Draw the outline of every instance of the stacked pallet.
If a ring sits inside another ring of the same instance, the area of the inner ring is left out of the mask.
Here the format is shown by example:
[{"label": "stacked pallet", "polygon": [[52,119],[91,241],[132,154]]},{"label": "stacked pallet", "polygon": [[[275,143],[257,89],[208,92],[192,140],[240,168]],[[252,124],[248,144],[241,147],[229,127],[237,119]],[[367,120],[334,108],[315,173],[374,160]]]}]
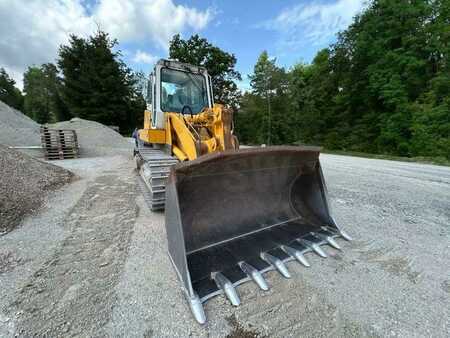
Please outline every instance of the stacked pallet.
[{"label": "stacked pallet", "polygon": [[45,126],[41,126],[40,130],[41,140],[42,147],[44,151],[45,159],[50,160],[64,159],[68,159],[77,158],[79,149],[78,145],[77,136],[75,130],[67,129],[50,129]]}]

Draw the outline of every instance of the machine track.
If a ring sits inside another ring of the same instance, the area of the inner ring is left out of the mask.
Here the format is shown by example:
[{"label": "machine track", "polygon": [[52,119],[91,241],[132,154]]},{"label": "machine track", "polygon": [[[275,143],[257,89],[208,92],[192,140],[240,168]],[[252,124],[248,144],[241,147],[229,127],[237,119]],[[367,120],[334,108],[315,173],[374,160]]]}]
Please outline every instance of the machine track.
[{"label": "machine track", "polygon": [[164,210],[165,204],[165,191],[166,181],[170,172],[170,167],[178,162],[178,159],[166,153],[162,150],[140,145],[136,154],[139,172],[140,175],[139,184],[143,193],[145,201],[152,211],[160,210]]}]

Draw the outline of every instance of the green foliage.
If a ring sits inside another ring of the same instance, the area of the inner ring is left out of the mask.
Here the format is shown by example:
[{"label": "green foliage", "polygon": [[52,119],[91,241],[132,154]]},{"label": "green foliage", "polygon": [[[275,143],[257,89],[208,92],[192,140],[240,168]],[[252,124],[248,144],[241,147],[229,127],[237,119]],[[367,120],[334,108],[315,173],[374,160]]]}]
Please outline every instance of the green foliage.
[{"label": "green foliage", "polygon": [[285,118],[288,114],[288,107],[286,103],[288,99],[287,89],[288,77],[284,69],[276,66],[275,59],[269,59],[267,52],[263,51],[259,57],[254,69],[253,75],[249,75],[252,88],[251,93],[245,93],[241,101],[241,106],[236,118],[237,132],[242,143],[256,143],[277,144],[288,143],[292,141],[291,129],[289,127],[289,120]]},{"label": "green foliage", "polygon": [[64,102],[62,96],[62,79],[59,75],[59,71],[55,65],[51,63],[42,64],[41,68],[45,76],[46,81],[44,85],[46,86],[50,95],[51,99],[52,119],[56,121],[63,121],[71,119],[73,117],[69,110],[67,106]]},{"label": "green foliage", "polygon": [[205,67],[212,79],[215,98],[217,102],[226,104],[234,108],[238,105],[240,94],[236,84],[233,80],[241,80],[241,74],[235,70],[236,58],[234,55],[226,52],[208,42],[207,40],[196,35],[191,36],[188,40],[183,40],[178,33],[170,40],[169,53],[169,58],[182,62]]},{"label": "green foliage", "polygon": [[32,118],[37,122],[42,124],[50,122],[51,109],[50,107],[51,103],[50,94],[47,86],[46,85],[47,80],[42,69],[35,67],[29,67],[24,74],[24,89],[25,95],[24,106],[26,114]]},{"label": "green foliage", "polygon": [[[318,144],[330,149],[416,157],[438,157],[450,159],[450,2],[446,0],[427,1],[423,0],[373,0],[363,14],[356,17],[348,29],[340,33],[335,44],[319,52],[310,65],[296,64],[287,74],[287,90],[280,90],[285,85],[275,85],[268,90],[266,82],[269,76],[263,69],[276,70],[275,64],[269,60],[266,53],[261,54],[251,77],[252,92],[243,96],[242,105],[243,112],[239,115],[237,132],[243,137],[243,142],[260,143],[266,139],[264,128],[259,127],[267,118],[267,106],[263,99],[272,98],[274,115],[282,111],[280,118],[288,122],[275,131],[283,136],[273,139],[274,143],[283,142]],[[278,104],[274,104],[279,93],[286,96]],[[250,123],[255,124],[255,130],[251,131]],[[277,95],[270,96],[276,89]]]},{"label": "green foliage", "polygon": [[24,75],[24,91],[25,95],[24,102],[24,109],[25,113],[36,121],[42,124],[70,118],[70,115],[66,106],[61,98],[61,80],[58,76],[58,70],[54,64],[48,63],[50,64],[44,64],[40,67],[33,66],[28,68]]},{"label": "green foliage", "polygon": [[7,73],[4,68],[0,68],[0,100],[10,106],[18,110],[23,110],[23,98],[22,94],[19,89],[15,87],[15,82]]},{"label": "green foliage", "polygon": [[94,35],[86,39],[71,35],[69,45],[60,47],[58,65],[63,75],[62,97],[70,112],[75,116],[96,121],[108,125],[117,125],[123,133],[131,132],[137,125],[137,117],[143,114],[145,104],[140,94],[135,86],[137,79],[133,73],[120,59],[120,52],[112,51],[118,41],[110,39],[107,33],[99,31]]}]

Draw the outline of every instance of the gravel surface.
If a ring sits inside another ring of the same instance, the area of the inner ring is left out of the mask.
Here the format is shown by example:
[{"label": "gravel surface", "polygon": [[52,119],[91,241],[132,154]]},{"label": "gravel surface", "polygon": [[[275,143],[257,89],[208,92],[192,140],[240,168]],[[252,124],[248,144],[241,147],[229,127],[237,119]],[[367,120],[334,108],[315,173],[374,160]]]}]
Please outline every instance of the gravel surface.
[{"label": "gravel surface", "polygon": [[427,165],[329,155],[321,155],[322,161],[336,220],[355,240],[351,242],[340,241],[344,250],[340,252],[327,247],[330,257],[326,259],[308,253],[311,268],[305,268],[293,261],[287,265],[294,278],[287,280],[274,271],[266,274],[271,290],[264,293],[250,282],[237,287],[243,304],[235,309],[222,297],[216,297],[205,304],[208,323],[201,327],[192,318],[167,255],[163,213],[150,213],[136,189],[136,175],[131,157],[122,156],[71,160],[58,162],[82,178],[57,193],[49,203],[58,204],[59,208],[46,208],[38,215],[27,220],[30,231],[25,232],[22,227],[0,238],[0,248],[4,248],[5,261],[10,262],[10,268],[0,270],[0,300],[0,336],[43,336],[216,337],[376,337],[380,336],[405,337],[448,337],[450,333],[450,279],[448,265],[450,257],[450,168]]},{"label": "gravel surface", "polygon": [[72,129],[76,130],[81,156],[111,156],[116,154],[119,152],[132,152],[133,146],[128,140],[112,129],[98,122],[78,118],[74,118],[69,121],[64,121],[49,125],[50,128],[59,129]]},{"label": "gravel surface", "polygon": [[39,129],[40,125],[30,118],[19,111],[12,108],[0,101],[0,144],[12,146],[33,146],[40,145],[40,134]]},{"label": "gravel surface", "polygon": [[41,206],[48,192],[57,188],[69,182],[73,176],[71,172],[56,166],[43,162],[4,146],[0,144],[0,235],[9,231],[19,224],[24,217],[32,213]]}]

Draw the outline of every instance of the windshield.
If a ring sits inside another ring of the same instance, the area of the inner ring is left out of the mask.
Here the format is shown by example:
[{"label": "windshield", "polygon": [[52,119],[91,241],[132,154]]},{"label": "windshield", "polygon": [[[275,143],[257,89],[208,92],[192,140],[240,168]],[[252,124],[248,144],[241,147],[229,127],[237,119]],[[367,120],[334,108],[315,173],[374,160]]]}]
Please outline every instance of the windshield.
[{"label": "windshield", "polygon": [[[192,109],[192,113],[196,114],[202,111],[203,108],[208,106],[206,84],[205,77],[199,74],[194,74],[172,69],[162,68],[161,73],[161,109],[166,112],[181,112],[182,108],[187,105]],[[190,112],[187,108],[184,112]]]}]

